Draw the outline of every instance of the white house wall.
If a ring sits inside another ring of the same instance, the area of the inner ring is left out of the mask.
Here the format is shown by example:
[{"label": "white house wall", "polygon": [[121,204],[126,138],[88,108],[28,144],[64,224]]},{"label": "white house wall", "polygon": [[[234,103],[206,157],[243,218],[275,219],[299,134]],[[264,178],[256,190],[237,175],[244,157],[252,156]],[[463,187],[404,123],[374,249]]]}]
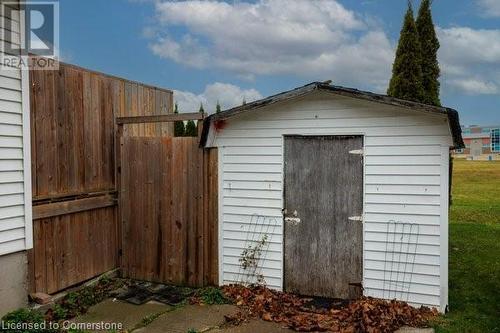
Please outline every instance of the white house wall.
[{"label": "white house wall", "polygon": [[[31,205],[30,144],[29,119],[29,96],[28,75],[27,71],[18,69],[7,69],[0,65],[0,255],[32,248]],[[14,32],[12,42],[19,46],[20,30],[23,23],[18,11],[14,11],[11,18],[1,18],[0,25],[6,20],[12,20],[11,26]]]},{"label": "white house wall", "polygon": [[262,264],[262,273],[269,287],[283,289],[283,225],[282,221],[283,195],[283,135],[289,134],[306,135],[338,135],[349,134],[364,135],[365,154],[364,197],[364,279],[365,295],[380,297],[400,297],[388,295],[384,280],[387,224],[389,220],[417,223],[421,227],[410,292],[402,297],[412,303],[429,305],[439,307],[443,310],[447,303],[447,262],[448,148],[452,143],[448,122],[446,116],[412,111],[391,106],[323,93],[316,93],[304,98],[267,107],[231,118],[226,123],[223,129],[216,132],[212,126],[209,135],[208,145],[219,147],[220,219],[220,284],[238,282],[239,262],[247,238],[246,231],[253,215],[262,215],[280,224],[269,237],[269,249]]}]

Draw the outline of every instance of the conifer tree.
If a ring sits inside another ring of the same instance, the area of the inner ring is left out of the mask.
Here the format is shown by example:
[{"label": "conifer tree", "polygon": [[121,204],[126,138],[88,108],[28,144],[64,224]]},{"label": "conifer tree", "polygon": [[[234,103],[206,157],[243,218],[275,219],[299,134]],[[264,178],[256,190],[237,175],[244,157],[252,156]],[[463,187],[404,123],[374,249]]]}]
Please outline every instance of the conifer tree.
[{"label": "conifer tree", "polygon": [[[175,137],[184,136],[185,130],[184,122],[182,121],[175,121],[174,124],[174,135]],[[178,114],[178,105],[179,104],[175,103],[174,112],[176,114]]]},{"label": "conifer tree", "polygon": [[419,102],[423,102],[424,98],[424,91],[422,82],[421,49],[411,4],[409,2],[409,6],[405,16],[403,25],[400,36],[392,71],[392,76],[387,93],[389,96]]},{"label": "conifer tree", "polygon": [[185,136],[197,137],[197,127],[194,121],[193,120],[189,120],[186,125],[185,132]]},{"label": "conifer tree", "polygon": [[221,106],[219,102],[220,101],[217,101],[216,108],[216,113],[220,113],[221,111]]},{"label": "conifer tree", "polygon": [[[190,136],[194,137],[198,136],[198,126],[201,126],[202,122],[203,121],[197,121],[196,124],[193,120],[189,120],[186,125],[185,132],[185,136]],[[203,114],[205,112],[204,110],[203,103],[200,103],[200,107],[198,111],[199,112]]]},{"label": "conifer tree", "polygon": [[437,54],[440,44],[436,34],[435,28],[432,17],[431,8],[432,0],[423,0],[421,4],[416,22],[417,29],[422,52],[422,64],[421,62],[423,78],[422,82],[424,91],[424,103],[433,105],[440,106],[440,100],[439,96],[440,88],[440,84],[438,80],[440,73],[439,63],[437,58]]}]

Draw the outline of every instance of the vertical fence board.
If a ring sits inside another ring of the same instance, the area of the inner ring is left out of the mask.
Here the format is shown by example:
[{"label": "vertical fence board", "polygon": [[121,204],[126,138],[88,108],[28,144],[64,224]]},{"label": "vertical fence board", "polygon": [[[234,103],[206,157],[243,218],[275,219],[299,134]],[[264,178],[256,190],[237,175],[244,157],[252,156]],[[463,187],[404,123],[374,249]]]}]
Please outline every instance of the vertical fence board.
[{"label": "vertical fence board", "polygon": [[218,241],[220,241],[218,238],[218,154],[217,149],[211,149],[205,152],[205,156],[208,161],[206,162],[208,170],[204,177],[208,179],[207,187],[204,191],[204,200],[207,201],[207,208],[205,212],[208,238],[208,245],[207,250],[209,258],[208,259],[209,265],[207,274],[208,278],[207,284],[216,285],[218,284]]},{"label": "vertical fence board", "polygon": [[35,290],[45,290],[47,283],[46,257],[45,255],[46,251],[45,242],[45,228],[43,228],[44,220],[38,220],[33,222],[34,232],[34,249],[32,250],[34,254],[32,264],[34,267],[33,269],[34,273],[33,273],[35,280],[34,282]]},{"label": "vertical fence board", "polygon": [[55,178],[56,185],[54,190],[57,192],[64,192],[68,190],[69,186],[69,166],[67,148],[68,142],[68,131],[70,130],[69,113],[65,109],[65,93],[64,95],[65,85],[64,68],[61,68],[54,76],[54,107],[52,111],[55,113],[55,139],[56,146],[55,150],[56,154],[57,174]]}]

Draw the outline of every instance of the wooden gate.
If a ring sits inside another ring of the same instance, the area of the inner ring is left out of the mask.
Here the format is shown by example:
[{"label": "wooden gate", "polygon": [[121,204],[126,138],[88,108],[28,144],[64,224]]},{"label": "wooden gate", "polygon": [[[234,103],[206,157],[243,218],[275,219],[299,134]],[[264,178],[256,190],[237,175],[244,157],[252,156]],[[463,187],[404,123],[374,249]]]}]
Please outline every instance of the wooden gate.
[{"label": "wooden gate", "polygon": [[362,223],[360,219],[362,213],[363,171],[362,155],[359,153],[363,145],[362,136],[286,136],[285,141],[285,259],[285,289],[299,294],[340,298],[355,298],[362,295],[362,288],[355,286],[362,282]]},{"label": "wooden gate", "polygon": [[[200,286],[218,283],[217,248],[217,150],[206,150],[199,147],[199,139],[195,137],[127,137],[121,138],[119,202],[122,231],[122,269],[124,276],[136,279],[193,286]],[[148,121],[147,117],[141,121]]]}]

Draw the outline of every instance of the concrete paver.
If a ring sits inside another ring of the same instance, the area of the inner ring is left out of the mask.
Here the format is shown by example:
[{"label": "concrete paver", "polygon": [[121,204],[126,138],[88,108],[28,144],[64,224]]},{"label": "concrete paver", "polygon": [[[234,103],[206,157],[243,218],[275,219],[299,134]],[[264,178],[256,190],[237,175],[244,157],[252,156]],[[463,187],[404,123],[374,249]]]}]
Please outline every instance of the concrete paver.
[{"label": "concrete paver", "polygon": [[98,323],[102,322],[107,323],[123,323],[123,329],[130,330],[143,320],[146,317],[169,310],[172,307],[159,303],[147,303],[139,306],[116,300],[108,299],[90,308],[86,314],[74,319],[73,322],[80,323]]},{"label": "concrete paver", "polygon": [[434,333],[434,329],[432,328],[417,328],[407,327],[403,327],[394,333]]},{"label": "concrete paver", "polygon": [[228,332],[235,333],[290,333],[295,331],[285,328],[283,328],[280,324],[271,322],[267,322],[262,320],[255,319],[248,322],[249,323],[244,323],[238,326],[232,327],[228,327],[211,331],[209,333],[230,333]]},{"label": "concrete paver", "polygon": [[145,327],[133,332],[162,333],[186,333],[188,330],[193,329],[197,331],[202,331],[221,325],[224,321],[224,315],[232,314],[238,311],[236,306],[230,305],[213,305],[209,306],[191,305],[186,305],[162,315],[146,327]]}]

